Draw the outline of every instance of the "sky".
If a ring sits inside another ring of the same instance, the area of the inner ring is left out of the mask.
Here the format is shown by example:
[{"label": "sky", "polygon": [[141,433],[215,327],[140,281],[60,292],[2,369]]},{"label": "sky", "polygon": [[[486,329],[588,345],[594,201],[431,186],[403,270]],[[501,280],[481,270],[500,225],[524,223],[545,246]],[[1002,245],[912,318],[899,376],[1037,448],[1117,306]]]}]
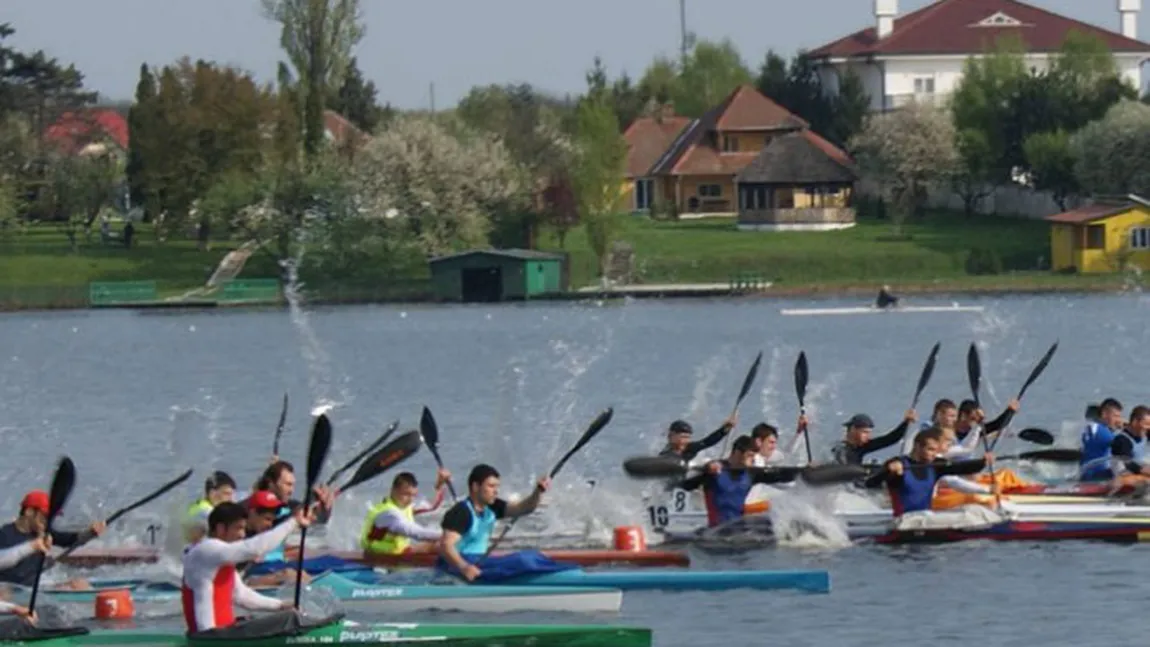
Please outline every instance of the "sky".
[{"label": "sky", "polygon": [[[405,109],[428,108],[452,107],[473,86],[525,82],[555,94],[578,93],[585,89],[585,74],[598,54],[612,75],[625,71],[637,78],[656,55],[677,55],[680,35],[679,0],[580,0],[574,3],[551,0],[362,0],[367,33],[354,52],[365,75],[377,85],[379,102]],[[263,81],[273,81],[280,53],[278,25],[262,17],[259,0],[1,0],[0,22],[10,22],[17,32],[10,40],[20,49],[41,49],[65,62],[73,62],[86,75],[86,85],[112,101],[132,98],[140,64],[165,65],[185,55],[241,67]],[[756,70],[769,48],[788,56],[802,48],[814,48],[874,23],[872,0],[686,0],[687,27],[701,39],[732,39],[751,68]],[[1031,4],[1114,30],[1120,29],[1116,0],[1029,0]],[[901,13],[929,5],[931,0],[898,0]],[[1150,7],[1139,16],[1139,35],[1150,38]]]}]

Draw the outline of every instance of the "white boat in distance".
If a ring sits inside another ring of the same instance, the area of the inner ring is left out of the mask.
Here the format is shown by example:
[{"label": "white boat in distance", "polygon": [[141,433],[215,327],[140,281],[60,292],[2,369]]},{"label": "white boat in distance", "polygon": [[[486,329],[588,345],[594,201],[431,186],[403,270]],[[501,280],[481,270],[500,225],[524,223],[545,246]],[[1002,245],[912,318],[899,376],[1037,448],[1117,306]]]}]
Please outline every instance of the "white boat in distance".
[{"label": "white boat in distance", "polygon": [[963,306],[956,303],[948,306],[894,306],[886,308],[878,308],[874,306],[827,308],[790,309],[781,309],[781,315],[846,315],[884,313],[900,313],[981,312],[985,309],[981,306]]}]

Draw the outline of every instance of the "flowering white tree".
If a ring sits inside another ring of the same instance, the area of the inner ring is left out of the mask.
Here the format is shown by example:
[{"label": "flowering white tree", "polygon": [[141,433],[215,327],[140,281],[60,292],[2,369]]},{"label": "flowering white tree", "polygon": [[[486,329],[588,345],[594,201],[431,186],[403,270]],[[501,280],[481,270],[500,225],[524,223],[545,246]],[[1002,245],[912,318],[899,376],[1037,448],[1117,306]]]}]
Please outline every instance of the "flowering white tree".
[{"label": "flowering white tree", "polygon": [[1070,138],[1070,151],[1075,161],[1074,168],[1079,183],[1088,194],[1124,194],[1134,193],[1145,195],[1150,191],[1150,107],[1136,101],[1124,101],[1112,107],[1103,119],[1089,123]]},{"label": "flowering white tree", "polygon": [[406,116],[398,118],[363,148],[353,165],[352,177],[361,211],[369,218],[383,218],[395,222],[397,230],[412,233],[426,254],[441,254],[468,247],[486,246],[492,219],[496,214],[513,212],[526,207],[530,188],[523,172],[496,136],[471,130],[455,123],[450,130],[432,118],[421,116]]}]

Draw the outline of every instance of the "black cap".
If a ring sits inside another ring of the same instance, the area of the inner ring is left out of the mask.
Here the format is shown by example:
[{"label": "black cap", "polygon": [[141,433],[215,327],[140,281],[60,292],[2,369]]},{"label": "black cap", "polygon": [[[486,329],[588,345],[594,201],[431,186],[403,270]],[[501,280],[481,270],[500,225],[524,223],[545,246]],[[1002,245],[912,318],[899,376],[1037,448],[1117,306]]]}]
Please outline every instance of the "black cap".
[{"label": "black cap", "polygon": [[669,433],[675,433],[692,434],[693,430],[690,424],[683,420],[676,420],[669,425]]},{"label": "black cap", "polygon": [[850,418],[846,423],[845,421],[844,426],[849,427],[869,428],[874,429],[874,422],[867,414],[856,414]]}]

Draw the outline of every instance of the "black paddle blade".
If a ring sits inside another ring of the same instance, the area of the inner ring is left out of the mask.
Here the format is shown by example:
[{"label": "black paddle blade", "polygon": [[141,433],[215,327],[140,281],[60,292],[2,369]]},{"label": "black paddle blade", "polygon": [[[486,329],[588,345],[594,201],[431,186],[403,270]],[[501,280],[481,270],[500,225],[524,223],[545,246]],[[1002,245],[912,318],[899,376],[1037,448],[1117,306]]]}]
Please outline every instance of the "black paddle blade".
[{"label": "black paddle blade", "polygon": [[979,397],[979,388],[981,377],[981,364],[979,354],[976,345],[972,342],[969,348],[967,358],[967,370],[969,383],[973,399],[977,405],[980,402]]},{"label": "black paddle blade", "polygon": [[554,478],[555,476],[570,458],[595,437],[610,421],[613,415],[613,408],[608,408],[597,416],[595,420],[591,423],[577,442],[560,460],[549,473],[549,478]]},{"label": "black paddle blade", "polygon": [[1081,461],[1082,455],[1080,450],[1064,448],[1055,448],[1053,449],[1039,450],[1020,453],[1017,458],[1023,460],[1029,460],[1076,463]]},{"label": "black paddle blade", "polygon": [[50,531],[53,522],[64,506],[74,486],[75,480],[75,467],[70,457],[63,457],[60,462],[54,475],[49,494],[49,511],[47,517],[47,526]]},{"label": "black paddle blade", "polygon": [[796,393],[801,408],[805,407],[805,398],[809,377],[809,373],[807,359],[804,351],[801,351],[794,368],[794,377]]},{"label": "black paddle blade", "polygon": [[420,432],[423,437],[423,441],[431,448],[435,448],[438,444],[439,438],[439,432],[437,424],[433,416],[428,407],[424,406],[422,412],[420,422]]},{"label": "black paddle blade", "polygon": [[1018,394],[1017,399],[1021,400],[1027,390],[1046,368],[1058,347],[1060,342],[1056,341],[1034,368]]},{"label": "black paddle blade", "polygon": [[403,434],[380,449],[361,464],[352,477],[340,490],[342,492],[373,478],[394,467],[416,453],[422,444],[421,433],[415,429]]},{"label": "black paddle blade", "polygon": [[931,378],[936,364],[938,354],[940,350],[941,342],[937,342],[934,346],[922,370],[916,389],[911,408],[916,410],[918,401]]},{"label": "black paddle blade", "polygon": [[688,472],[688,466],[682,459],[675,457],[642,456],[626,459],[623,464],[624,472],[631,477],[642,478],[681,478]]},{"label": "black paddle blade", "polygon": [[306,476],[307,484],[306,497],[310,497],[311,491],[317,482],[330,447],[332,431],[331,423],[325,414],[321,414],[316,420],[313,426],[307,459],[307,469]]},{"label": "black paddle blade", "polygon": [[273,448],[273,455],[279,456],[279,442],[286,425],[286,419],[288,411],[288,394],[286,391],[284,394],[281,413],[274,437]]},{"label": "black paddle blade", "polygon": [[399,426],[399,420],[394,420],[381,436],[374,441],[366,448],[341,467],[331,474],[326,483],[327,487],[333,485],[345,472],[358,464],[369,454],[373,452],[391,437]]},{"label": "black paddle blade", "polygon": [[736,411],[743,399],[747,396],[756,377],[762,360],[762,350],[757,355],[745,378],[737,398],[735,407]]},{"label": "black paddle blade", "polygon": [[813,485],[826,485],[852,482],[869,476],[869,471],[866,467],[859,465],[824,465],[805,468],[801,473],[801,477],[804,482]]},{"label": "black paddle blade", "polygon": [[1037,444],[1050,446],[1054,444],[1054,436],[1048,431],[1037,428],[1027,428],[1022,430],[1018,433],[1018,437],[1025,441]]}]

